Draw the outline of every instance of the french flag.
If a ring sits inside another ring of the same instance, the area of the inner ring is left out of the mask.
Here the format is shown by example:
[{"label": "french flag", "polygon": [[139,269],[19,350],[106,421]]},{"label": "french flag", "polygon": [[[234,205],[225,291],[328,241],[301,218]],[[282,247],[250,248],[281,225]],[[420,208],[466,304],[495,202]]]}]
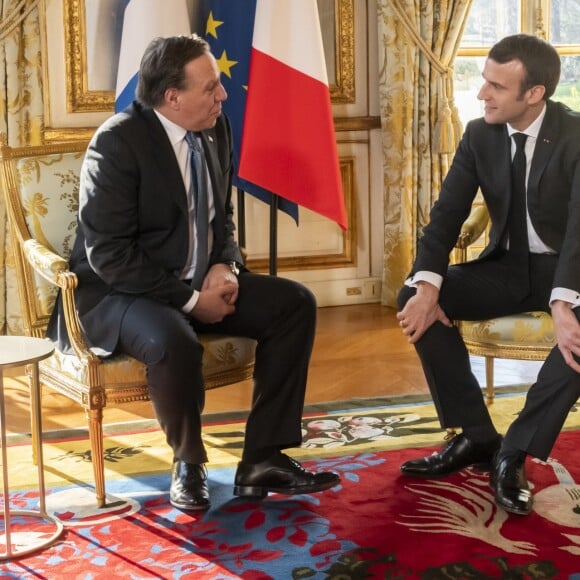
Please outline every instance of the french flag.
[{"label": "french flag", "polygon": [[187,7],[186,0],[129,0],[125,8],[117,79],[115,105],[115,112],[119,112],[125,108],[134,100],[138,77],[138,72],[142,56],[149,42],[155,38],[191,34],[191,29]]},{"label": "french flag", "polygon": [[335,135],[319,18],[316,0],[257,0],[252,45],[246,106],[240,156],[239,176],[245,179],[332,220],[346,230],[347,220]]}]

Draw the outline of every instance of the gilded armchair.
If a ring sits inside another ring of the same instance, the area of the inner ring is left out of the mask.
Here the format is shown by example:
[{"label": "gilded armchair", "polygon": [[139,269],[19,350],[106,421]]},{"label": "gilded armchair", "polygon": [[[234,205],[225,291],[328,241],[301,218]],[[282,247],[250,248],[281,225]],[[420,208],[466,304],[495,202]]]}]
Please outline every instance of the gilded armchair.
[{"label": "gilded armchair", "polygon": [[[486,397],[488,404],[492,403],[494,398],[494,358],[525,360],[545,360],[555,343],[555,336],[551,316],[545,312],[537,311],[480,321],[458,321],[458,328],[471,355],[485,357]],[[484,205],[475,206],[463,226],[454,253],[454,262],[461,262],[467,259],[468,248],[484,234],[489,220],[488,210]]]},{"label": "gilded armchair", "polygon": [[[144,365],[127,356],[121,355],[101,359],[88,348],[76,312],[74,290],[77,284],[76,275],[69,270],[67,260],[75,236],[80,168],[86,147],[86,141],[17,148],[10,148],[2,139],[0,143],[0,176],[5,197],[21,307],[24,331],[28,336],[43,337],[59,288],[62,293],[67,327],[75,354],[69,355],[56,351],[54,355],[38,364],[41,384],[58,392],[80,404],[86,411],[98,507],[103,507],[106,503],[103,446],[103,408],[149,399]],[[202,336],[205,349],[203,359],[206,388],[210,389],[250,378],[253,373],[255,340],[217,335]]]}]

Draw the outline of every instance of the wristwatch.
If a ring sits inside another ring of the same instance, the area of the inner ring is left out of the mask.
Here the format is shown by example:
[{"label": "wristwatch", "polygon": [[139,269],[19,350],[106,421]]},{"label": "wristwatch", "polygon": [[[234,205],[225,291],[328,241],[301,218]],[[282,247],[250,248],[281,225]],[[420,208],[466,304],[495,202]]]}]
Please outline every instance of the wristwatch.
[{"label": "wristwatch", "polygon": [[240,272],[240,269],[238,263],[235,261],[230,261],[226,263],[229,267],[231,271],[235,276],[239,276]]}]

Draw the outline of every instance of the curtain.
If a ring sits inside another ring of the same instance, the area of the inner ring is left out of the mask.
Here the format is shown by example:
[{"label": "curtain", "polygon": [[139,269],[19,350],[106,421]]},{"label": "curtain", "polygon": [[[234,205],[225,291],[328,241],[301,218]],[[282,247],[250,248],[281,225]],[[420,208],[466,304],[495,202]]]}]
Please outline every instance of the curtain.
[{"label": "curtain", "polygon": [[384,242],[382,304],[396,307],[397,294],[409,272],[416,254],[417,241],[429,217],[429,212],[436,198],[462,130],[453,101],[452,68],[472,0],[442,0],[435,2],[424,0],[378,0],[379,80],[382,138],[384,197]]},{"label": "curtain", "polygon": [[[38,0],[0,0],[0,129],[10,146],[17,146],[38,144],[42,143],[43,115],[41,48]],[[0,192],[0,334],[22,334],[19,301],[8,236],[3,192]]]}]

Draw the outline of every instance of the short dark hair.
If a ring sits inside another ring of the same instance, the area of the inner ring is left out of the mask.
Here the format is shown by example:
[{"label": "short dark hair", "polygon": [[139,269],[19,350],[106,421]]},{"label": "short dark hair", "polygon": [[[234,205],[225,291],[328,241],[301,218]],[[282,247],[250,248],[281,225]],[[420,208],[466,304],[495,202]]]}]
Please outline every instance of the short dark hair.
[{"label": "short dark hair", "polygon": [[151,41],[147,47],[141,60],[136,91],[136,98],[143,105],[149,107],[158,106],[163,102],[165,91],[170,88],[184,89],[185,77],[184,67],[191,61],[210,51],[208,43],[197,35],[188,36],[158,37]]},{"label": "short dark hair", "polygon": [[521,89],[521,94],[536,85],[543,85],[545,89],[544,99],[546,100],[552,96],[559,82],[561,66],[560,58],[554,47],[544,40],[532,35],[522,34],[516,34],[504,38],[493,46],[488,54],[489,58],[501,64],[514,60],[521,61],[526,71],[526,75],[522,82]]}]

